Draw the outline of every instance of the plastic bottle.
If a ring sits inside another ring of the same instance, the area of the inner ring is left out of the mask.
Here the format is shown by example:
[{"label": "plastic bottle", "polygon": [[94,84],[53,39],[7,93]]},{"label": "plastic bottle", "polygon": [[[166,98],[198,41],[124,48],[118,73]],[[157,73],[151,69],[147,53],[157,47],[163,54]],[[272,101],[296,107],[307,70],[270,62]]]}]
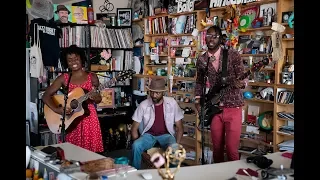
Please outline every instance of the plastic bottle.
[{"label": "plastic bottle", "polygon": [[48,174],[46,168],[44,168],[43,179],[45,180],[49,180]]},{"label": "plastic bottle", "polygon": [[89,5],[89,7],[87,9],[88,20],[88,24],[94,24],[94,13],[93,9],[91,5]]}]

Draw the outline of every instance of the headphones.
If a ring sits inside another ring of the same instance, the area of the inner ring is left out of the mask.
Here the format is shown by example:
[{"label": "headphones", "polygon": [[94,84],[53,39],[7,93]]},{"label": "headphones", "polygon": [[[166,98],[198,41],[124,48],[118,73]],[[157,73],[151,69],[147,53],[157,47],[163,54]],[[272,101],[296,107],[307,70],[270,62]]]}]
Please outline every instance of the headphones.
[{"label": "headphones", "polygon": [[247,163],[253,163],[259,167],[259,168],[264,169],[268,168],[272,165],[273,161],[274,160],[269,159],[264,156],[260,155],[261,156],[255,156],[249,157],[246,159]]}]

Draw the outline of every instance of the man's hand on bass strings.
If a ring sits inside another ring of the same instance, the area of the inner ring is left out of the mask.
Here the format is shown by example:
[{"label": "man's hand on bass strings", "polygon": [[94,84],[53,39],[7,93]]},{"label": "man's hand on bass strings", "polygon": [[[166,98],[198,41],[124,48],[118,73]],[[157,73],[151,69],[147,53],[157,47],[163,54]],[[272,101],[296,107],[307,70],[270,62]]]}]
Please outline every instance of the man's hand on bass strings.
[{"label": "man's hand on bass strings", "polygon": [[194,103],[195,103],[195,107],[198,113],[200,113],[200,107],[201,109],[200,100],[201,99],[197,98]]},{"label": "man's hand on bass strings", "polygon": [[238,88],[239,89],[244,88],[246,83],[244,82],[246,81],[240,80],[236,80],[234,83],[234,87]]}]

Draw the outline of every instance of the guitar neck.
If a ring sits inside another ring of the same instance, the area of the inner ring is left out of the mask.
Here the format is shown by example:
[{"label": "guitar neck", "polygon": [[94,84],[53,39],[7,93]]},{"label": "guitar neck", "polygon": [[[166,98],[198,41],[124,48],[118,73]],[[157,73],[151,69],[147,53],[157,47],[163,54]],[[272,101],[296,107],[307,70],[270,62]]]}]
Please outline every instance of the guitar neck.
[{"label": "guitar neck", "polygon": [[[79,103],[81,103],[85,101],[89,98],[92,93],[97,92],[97,90],[95,87],[94,89],[84,95],[78,99]],[[112,79],[109,81],[104,85],[100,84],[98,88],[99,90],[110,87],[112,84],[116,82],[116,79]]]},{"label": "guitar neck", "polygon": [[[233,86],[231,85],[229,85],[225,88],[224,88],[219,92],[218,97],[222,97],[222,95],[232,90]],[[238,78],[236,79],[241,80],[242,80],[249,76],[251,74],[251,70],[249,70],[246,72]],[[214,102],[218,99],[212,98],[211,101],[211,103],[216,103]]]}]

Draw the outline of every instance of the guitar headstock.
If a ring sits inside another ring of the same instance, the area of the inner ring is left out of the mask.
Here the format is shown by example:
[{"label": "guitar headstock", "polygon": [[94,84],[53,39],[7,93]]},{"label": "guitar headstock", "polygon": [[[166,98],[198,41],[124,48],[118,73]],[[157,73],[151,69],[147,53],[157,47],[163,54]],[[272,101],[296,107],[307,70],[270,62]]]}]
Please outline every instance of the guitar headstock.
[{"label": "guitar headstock", "polygon": [[125,71],[120,71],[115,78],[116,78],[117,81],[123,81],[127,79],[132,79],[133,74],[137,73],[136,72],[132,70],[123,70]]},{"label": "guitar headstock", "polygon": [[116,77],[111,79],[111,80],[104,84],[100,83],[99,88],[98,88],[100,91],[106,88],[108,88],[112,86],[113,86],[113,84],[117,81],[123,81],[127,79],[132,79],[132,75],[136,73],[135,71],[131,70],[126,70],[118,72]]},{"label": "guitar headstock", "polygon": [[264,58],[264,59],[258,62],[254,63],[251,69],[251,71],[256,72],[260,71],[261,69],[270,63],[270,59],[268,58]]}]

